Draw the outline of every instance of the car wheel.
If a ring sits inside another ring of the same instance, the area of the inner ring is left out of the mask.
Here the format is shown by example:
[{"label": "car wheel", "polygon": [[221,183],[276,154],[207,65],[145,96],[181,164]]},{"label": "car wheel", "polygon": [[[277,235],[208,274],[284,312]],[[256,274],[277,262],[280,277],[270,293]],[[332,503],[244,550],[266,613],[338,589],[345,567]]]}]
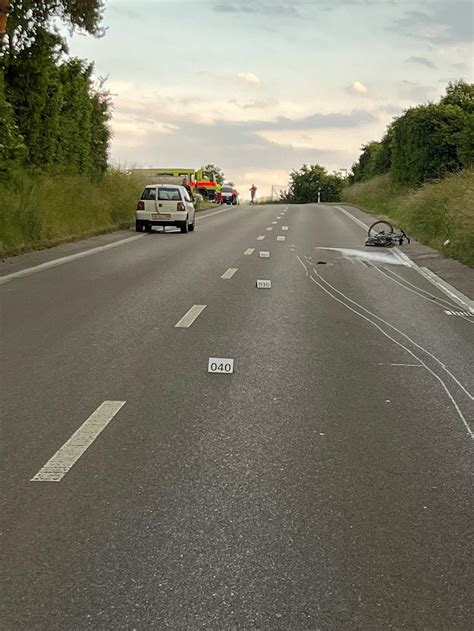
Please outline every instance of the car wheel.
[{"label": "car wheel", "polygon": [[180,229],[182,233],[188,233],[189,227],[188,219],[186,219],[186,221],[182,223],[182,224]]},{"label": "car wheel", "polygon": [[146,224],[145,227],[146,232],[152,232],[152,225],[148,224]]},{"label": "car wheel", "polygon": [[193,232],[195,230],[196,222],[196,217],[194,216],[192,224],[189,224],[189,231]]},{"label": "car wheel", "polygon": [[136,221],[135,226],[135,230],[138,232],[142,232],[143,230],[143,225],[141,221],[137,220]]}]

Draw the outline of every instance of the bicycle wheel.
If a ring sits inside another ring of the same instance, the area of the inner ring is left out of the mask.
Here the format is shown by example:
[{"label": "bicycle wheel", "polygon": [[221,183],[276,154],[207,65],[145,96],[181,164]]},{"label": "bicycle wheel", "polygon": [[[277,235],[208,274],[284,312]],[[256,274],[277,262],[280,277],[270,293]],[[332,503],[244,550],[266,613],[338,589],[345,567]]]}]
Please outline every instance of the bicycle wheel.
[{"label": "bicycle wheel", "polygon": [[385,234],[393,233],[393,228],[392,224],[387,221],[382,220],[374,222],[369,228],[368,231],[368,238],[373,237],[379,234]]}]

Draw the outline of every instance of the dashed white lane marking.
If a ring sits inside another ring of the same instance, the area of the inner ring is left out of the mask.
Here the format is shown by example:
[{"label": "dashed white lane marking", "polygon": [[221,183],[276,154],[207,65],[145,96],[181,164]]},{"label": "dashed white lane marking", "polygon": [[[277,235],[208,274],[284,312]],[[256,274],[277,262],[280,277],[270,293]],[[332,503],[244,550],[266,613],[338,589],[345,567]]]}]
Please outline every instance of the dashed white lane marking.
[{"label": "dashed white lane marking", "polygon": [[231,279],[233,276],[238,270],[238,268],[230,268],[220,277],[223,279]]},{"label": "dashed white lane marking", "polygon": [[97,409],[40,470],[30,481],[47,482],[60,482],[66,474],[105,428],[124,405],[126,401],[104,401]]},{"label": "dashed white lane marking", "polygon": [[265,235],[261,235],[257,237],[257,241],[258,240],[260,241],[265,239]]},{"label": "dashed white lane marking", "polygon": [[282,231],[288,231],[289,229],[289,227],[287,226],[283,226],[281,227]]},{"label": "dashed white lane marking", "polygon": [[175,326],[175,328],[189,328],[206,307],[208,305],[195,305],[190,308],[186,314],[179,320]]},{"label": "dashed white lane marking", "polygon": [[248,255],[246,256],[252,255],[255,250],[255,248],[248,248],[244,253],[244,255]]},{"label": "dashed white lane marking", "polygon": [[63,257],[50,261],[3,276],[0,277],[0,284],[6,283],[14,279],[26,276],[65,264],[69,262],[87,257],[100,252],[115,248],[145,237],[147,235],[138,235],[108,244],[87,250],[71,255]]},{"label": "dashed white lane marking", "polygon": [[273,221],[272,224],[275,225],[279,222],[276,221]]},{"label": "dashed white lane marking", "polygon": [[267,227],[267,229],[265,230],[269,231],[273,230],[273,227]]},{"label": "dashed white lane marking", "polygon": [[277,236],[277,241],[285,241],[285,237],[283,236]]},{"label": "dashed white lane marking", "polygon": [[[143,234],[130,237],[108,244],[56,259],[6,275],[0,277],[0,285],[15,279],[27,276],[77,260],[90,256],[97,253],[121,246],[139,239],[145,238],[148,235]],[[230,211],[226,208],[199,217],[200,222],[205,219],[223,213]]]}]

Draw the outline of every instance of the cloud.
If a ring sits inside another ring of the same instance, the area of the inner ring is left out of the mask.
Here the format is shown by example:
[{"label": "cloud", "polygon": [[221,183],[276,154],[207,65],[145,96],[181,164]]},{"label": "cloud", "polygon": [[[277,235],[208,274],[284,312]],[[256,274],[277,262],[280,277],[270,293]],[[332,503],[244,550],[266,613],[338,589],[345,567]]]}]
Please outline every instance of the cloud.
[{"label": "cloud", "polygon": [[253,73],[237,73],[237,78],[246,83],[250,85],[257,86],[261,85],[261,80]]},{"label": "cloud", "polygon": [[267,0],[245,0],[237,1],[221,0],[215,3],[213,7],[216,12],[227,13],[259,14],[269,16],[300,18],[300,13],[296,6],[297,2],[274,2]]},{"label": "cloud", "polygon": [[416,82],[405,80],[399,82],[399,93],[402,97],[413,101],[417,104],[432,100],[438,96],[439,96],[439,89],[432,86],[422,85]]},{"label": "cloud", "polygon": [[473,20],[473,6],[470,0],[452,0],[448,3],[438,0],[433,2],[423,3],[424,11],[414,10],[407,11],[401,18],[394,20],[389,29],[407,36],[427,41],[435,45],[444,44],[455,44],[472,42],[473,36],[472,26]]},{"label": "cloud", "polygon": [[362,83],[358,81],[354,81],[353,83],[346,88],[346,92],[357,95],[362,96],[367,95],[369,91],[367,87]]},{"label": "cloud", "polygon": [[365,124],[371,123],[377,120],[375,116],[369,112],[364,110],[353,110],[350,114],[340,113],[334,113],[326,114],[316,113],[307,117],[290,119],[285,117],[278,117],[276,121],[272,122],[251,122],[252,128],[262,130],[278,129],[287,130],[329,128],[347,128],[358,127]]},{"label": "cloud", "polygon": [[429,68],[436,69],[436,65],[431,61],[425,57],[413,56],[412,56],[406,60],[406,63],[413,63],[425,66]]},{"label": "cloud", "polygon": [[273,98],[264,99],[256,100],[244,103],[241,103],[235,99],[229,99],[228,103],[232,104],[243,110],[263,109],[267,109],[273,107],[278,104],[278,100]]}]

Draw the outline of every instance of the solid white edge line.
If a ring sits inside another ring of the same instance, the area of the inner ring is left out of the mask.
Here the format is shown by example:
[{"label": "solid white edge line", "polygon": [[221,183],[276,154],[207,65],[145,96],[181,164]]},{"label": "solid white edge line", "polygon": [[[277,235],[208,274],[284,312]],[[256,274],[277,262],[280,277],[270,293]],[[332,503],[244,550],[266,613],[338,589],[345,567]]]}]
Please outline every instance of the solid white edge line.
[{"label": "solid white edge line", "polygon": [[[445,294],[455,300],[459,304],[467,308],[474,313],[474,301],[467,297],[460,291],[442,279],[428,268],[419,266],[403,252],[402,252],[395,246],[393,254],[406,263],[406,265],[417,271],[421,275],[428,280]],[[369,227],[345,209],[339,206],[334,206],[362,228],[366,231]]]},{"label": "solid white edge line", "polygon": [[231,279],[233,276],[238,270],[238,268],[230,268],[220,277],[223,279]]},{"label": "solid white edge line", "polygon": [[[116,242],[108,244],[56,259],[6,275],[0,277],[0,285],[15,279],[23,277],[49,269],[76,260],[126,244],[146,236],[148,236],[144,234],[126,238]],[[230,209],[223,209],[199,217],[200,221],[208,217],[214,216],[225,212],[229,212]]]},{"label": "solid white edge line", "polygon": [[419,267],[420,273],[448,296],[457,302],[460,306],[467,307],[470,312],[474,314],[474,301],[465,295],[456,288],[452,286],[429,269],[425,267]]},{"label": "solid white edge line", "polygon": [[0,284],[6,283],[14,279],[30,275],[41,271],[59,266],[69,262],[87,257],[91,255],[130,243],[138,239],[144,238],[146,235],[138,235],[108,244],[63,257],[50,261],[3,276],[0,276]]},{"label": "solid white edge line", "polygon": [[65,475],[85,452],[125,404],[125,401],[104,401],[97,409],[72,435],[64,444],[40,470],[30,481],[39,482],[60,482]]},{"label": "solid white edge line", "polygon": [[175,328],[189,328],[206,307],[208,305],[193,305],[183,317],[176,323]]}]

